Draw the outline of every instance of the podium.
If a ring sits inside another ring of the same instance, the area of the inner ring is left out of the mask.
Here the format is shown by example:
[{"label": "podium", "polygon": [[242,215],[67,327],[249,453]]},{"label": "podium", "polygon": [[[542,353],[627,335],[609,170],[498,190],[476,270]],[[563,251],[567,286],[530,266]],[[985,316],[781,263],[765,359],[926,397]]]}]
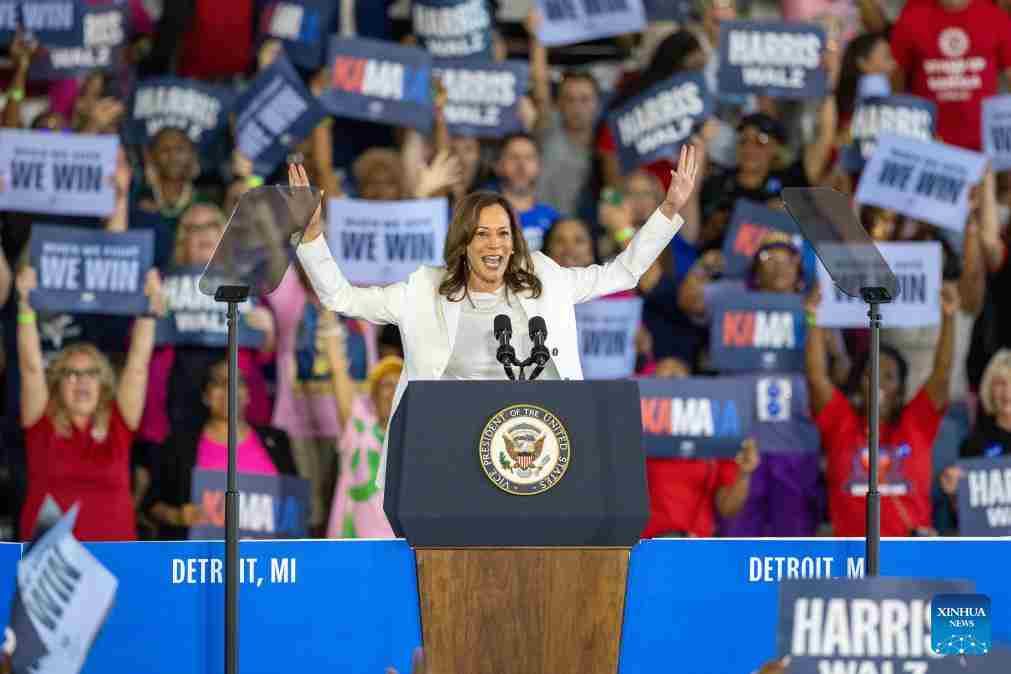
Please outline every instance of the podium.
[{"label": "podium", "polygon": [[409,542],[416,552],[424,647],[429,671],[474,674],[555,674],[559,672],[616,673],[629,554],[649,518],[638,386],[627,381],[460,382],[422,381],[410,382],[390,424],[384,509],[395,532]]}]

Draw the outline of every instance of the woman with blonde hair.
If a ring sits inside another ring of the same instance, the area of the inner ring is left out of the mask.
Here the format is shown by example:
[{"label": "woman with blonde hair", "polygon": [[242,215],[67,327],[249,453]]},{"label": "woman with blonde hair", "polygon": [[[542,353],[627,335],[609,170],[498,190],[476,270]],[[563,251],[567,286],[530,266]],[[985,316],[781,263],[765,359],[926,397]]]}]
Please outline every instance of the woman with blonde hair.
[{"label": "woman with blonde hair", "polygon": [[[324,236],[319,208],[302,235],[296,252],[324,308],[375,323],[398,325],[403,339],[405,361],[394,397],[393,410],[410,380],[427,379],[475,380],[504,379],[505,375],[497,359],[493,323],[499,313],[510,317],[519,353],[529,353],[532,341],[527,329],[529,318],[542,317],[548,330],[545,345],[550,356],[542,363],[545,379],[582,379],[574,305],[616,292],[633,288],[685,222],[679,214],[694,189],[697,167],[695,147],[684,145],[664,201],[641,227],[625,250],[608,264],[564,269],[541,252],[529,252],[516,212],[501,194],[475,191],[456,204],[443,252],[444,266],[422,266],[405,281],[382,287],[355,287],[347,281],[330,252]],[[304,169],[294,164],[288,169],[291,186],[309,185]],[[378,470],[378,487],[385,483],[385,465]]]},{"label": "woman with blonde hair", "polygon": [[[17,319],[18,358],[21,377],[21,424],[24,429],[28,474],[28,493],[21,513],[20,537],[29,541],[40,509],[47,495],[52,496],[63,510],[80,503],[74,534],[81,541],[136,539],[134,507],[130,489],[130,447],[141,418],[155,333],[155,321],[152,313],[136,318],[125,367],[117,380],[109,360],[90,343],[77,343],[56,354],[48,368],[44,367],[36,316],[27,298],[37,286],[36,270],[25,266],[16,277],[19,300]],[[153,269],[146,276],[145,291],[154,312],[164,311],[159,274]]]}]

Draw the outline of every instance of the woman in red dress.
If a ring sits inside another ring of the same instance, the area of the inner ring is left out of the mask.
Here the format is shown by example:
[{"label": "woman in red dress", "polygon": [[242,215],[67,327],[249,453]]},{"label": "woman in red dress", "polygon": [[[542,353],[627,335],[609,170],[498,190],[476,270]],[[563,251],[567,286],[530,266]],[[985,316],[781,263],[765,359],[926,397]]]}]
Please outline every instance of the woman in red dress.
[{"label": "woman in red dress", "polygon": [[[25,432],[29,488],[20,521],[20,538],[30,540],[40,507],[48,494],[65,510],[80,503],[74,534],[80,541],[136,540],[134,506],[130,489],[130,447],[142,413],[155,334],[155,317],[148,313],[135,321],[127,360],[118,382],[108,359],[90,343],[72,343],[53,358],[47,369],[44,365],[35,314],[28,301],[29,293],[38,286],[35,269],[25,266],[16,277],[19,302],[17,321],[18,357],[21,376],[21,422]],[[158,271],[149,271],[144,292],[149,297],[152,311],[160,314],[164,308]]]}]

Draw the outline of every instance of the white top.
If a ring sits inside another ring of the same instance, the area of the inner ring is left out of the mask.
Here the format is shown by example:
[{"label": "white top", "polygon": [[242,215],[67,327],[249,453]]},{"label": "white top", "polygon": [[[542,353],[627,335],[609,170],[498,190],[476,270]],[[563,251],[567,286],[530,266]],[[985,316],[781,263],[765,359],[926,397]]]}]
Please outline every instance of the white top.
[{"label": "white top", "polygon": [[[528,330],[528,317],[517,297],[510,293],[508,303],[506,299],[505,285],[494,293],[472,292],[460,302],[460,315],[452,353],[442,376],[443,380],[502,380],[507,379],[503,366],[495,359],[499,344],[494,335],[494,320],[497,315],[504,314],[510,318],[513,331],[512,345],[516,351],[517,360],[523,360],[529,356],[532,344]],[[549,362],[537,379],[561,379],[553,361]],[[532,367],[525,370],[527,377],[533,371]],[[514,373],[519,376],[518,368],[513,368]]]}]

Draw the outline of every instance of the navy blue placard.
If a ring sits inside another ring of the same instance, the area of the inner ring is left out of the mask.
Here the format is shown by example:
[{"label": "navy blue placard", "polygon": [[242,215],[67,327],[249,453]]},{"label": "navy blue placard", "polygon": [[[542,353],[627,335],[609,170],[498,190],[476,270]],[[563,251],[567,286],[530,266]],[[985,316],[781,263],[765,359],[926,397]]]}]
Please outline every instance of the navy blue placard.
[{"label": "navy blue placard", "polygon": [[[237,473],[236,480],[240,496],[239,537],[246,539],[304,538],[307,534],[307,524],[309,508],[309,492],[308,481],[302,478],[285,475],[272,475]],[[192,474],[191,501],[201,506],[203,516],[200,522],[189,529],[189,538],[197,540],[220,540],[224,534],[226,473],[222,471],[206,470],[194,470]]]},{"label": "navy blue placard", "polygon": [[724,239],[723,253],[725,261],[725,276],[732,278],[744,278],[748,276],[754,256],[761,244],[764,237],[771,232],[781,232],[788,235],[800,251],[803,247],[803,238],[796,223],[788,213],[780,210],[768,208],[750,200],[737,198],[728,229]]},{"label": "navy blue placard", "polygon": [[708,308],[711,316],[710,333],[710,352],[711,366],[718,371],[729,372],[778,371],[793,373],[804,369],[804,347],[806,328],[803,296],[799,294],[756,292],[740,289],[729,289],[714,295]]},{"label": "navy blue placard", "polygon": [[958,514],[959,534],[965,536],[1011,536],[1011,456],[971,459],[959,461],[958,466],[963,471],[958,487]]},{"label": "navy blue placard", "polygon": [[489,58],[493,55],[492,32],[493,16],[487,0],[414,0],[411,4],[413,33],[435,59]]},{"label": "navy blue placard", "polygon": [[29,74],[30,79],[53,80],[81,76],[96,71],[108,71],[123,67],[125,63],[125,51],[130,30],[128,7],[122,2],[115,2],[99,5],[82,7],[82,23],[81,40],[74,44],[50,47],[37,58],[33,59]]},{"label": "navy blue placard", "polygon": [[208,168],[217,164],[225,155],[223,144],[227,139],[228,114],[235,96],[231,88],[182,78],[164,77],[143,80],[139,82],[130,100],[127,113],[126,134],[131,144],[144,145],[164,127],[181,128],[196,145],[203,167]]},{"label": "navy blue placard", "polygon": [[17,30],[20,18],[19,5],[19,0],[0,0],[0,46],[8,46],[13,40]]},{"label": "navy blue placard", "polygon": [[[170,269],[163,274],[162,284],[166,296],[168,313],[165,317],[158,320],[156,339],[158,345],[182,345],[216,347],[226,347],[228,342],[227,323],[227,303],[215,301],[213,297],[204,294],[200,291],[199,282],[204,272],[202,265]],[[240,347],[258,348],[264,343],[264,334],[248,325],[246,315],[256,304],[255,299],[251,298],[239,306],[238,343]]]},{"label": "navy blue placard", "polygon": [[[830,671],[917,672],[933,673],[961,671],[957,657],[940,659],[932,652],[930,610],[932,600],[936,595],[973,593],[975,581],[950,578],[875,577],[869,578],[795,578],[782,579],[779,589],[779,617],[777,633],[777,649],[780,656],[790,656],[789,674],[819,674]],[[876,625],[876,630],[860,630],[860,625]]]},{"label": "navy blue placard", "polygon": [[154,242],[150,231],[108,232],[103,230],[34,224],[30,246],[31,262],[37,273],[39,283],[31,298],[32,306],[41,311],[114,315],[138,315],[148,311],[149,303],[144,291],[146,272],[152,267]]},{"label": "navy blue placard", "polygon": [[732,458],[740,451],[743,440],[751,433],[755,418],[755,404],[754,387],[745,385],[735,377],[712,378],[644,379],[639,381],[642,414],[644,447],[648,456],[655,458]]},{"label": "navy blue placard", "polygon": [[718,87],[719,94],[756,94],[779,98],[796,99],[819,98],[825,96],[827,83],[825,70],[822,66],[822,56],[827,41],[824,29],[814,24],[762,21],[725,21],[720,24]]},{"label": "navy blue placard", "polygon": [[866,98],[857,103],[850,126],[851,143],[844,148],[841,159],[844,168],[851,173],[859,173],[875,151],[878,133],[887,132],[931,142],[936,126],[936,105],[931,101],[919,97],[907,95],[895,96]]},{"label": "navy blue placard", "polygon": [[71,47],[83,43],[83,4],[78,0],[20,0],[20,19],[25,31],[44,47]]},{"label": "navy blue placard", "polygon": [[662,158],[673,158],[682,144],[690,139],[692,134],[699,129],[711,112],[712,104],[702,73],[689,73],[675,76],[655,85],[609,114],[607,121],[616,145],[623,172],[628,173],[640,166]]},{"label": "navy blue placard", "polygon": [[329,47],[327,62],[330,68],[329,87],[319,99],[331,113],[337,116],[415,128],[427,132],[432,124],[431,72],[432,60],[427,51],[419,48],[401,46],[386,41],[332,37]]},{"label": "navy blue placard", "polygon": [[235,103],[236,119],[236,148],[253,162],[254,175],[267,176],[282,162],[293,147],[307,137],[327,113],[305,85],[285,54],[281,53],[269,67],[261,72]]},{"label": "navy blue placard", "polygon": [[336,31],[339,3],[332,0],[260,0],[260,14],[258,30],[258,41],[262,42],[271,38],[281,40],[290,59],[297,67],[310,71],[318,71],[324,63],[326,44],[329,35]]},{"label": "navy blue placard", "polygon": [[489,60],[475,60],[463,62],[437,62],[433,70],[433,76],[439,78],[446,89],[448,98],[444,111],[450,134],[455,135],[479,137],[500,137],[524,130],[519,114],[519,103],[526,92],[529,78],[529,64],[521,61],[508,61],[500,63]]},{"label": "navy blue placard", "polygon": [[643,0],[646,16],[649,21],[662,21],[683,22],[692,19],[695,11],[695,2],[692,0]]}]

